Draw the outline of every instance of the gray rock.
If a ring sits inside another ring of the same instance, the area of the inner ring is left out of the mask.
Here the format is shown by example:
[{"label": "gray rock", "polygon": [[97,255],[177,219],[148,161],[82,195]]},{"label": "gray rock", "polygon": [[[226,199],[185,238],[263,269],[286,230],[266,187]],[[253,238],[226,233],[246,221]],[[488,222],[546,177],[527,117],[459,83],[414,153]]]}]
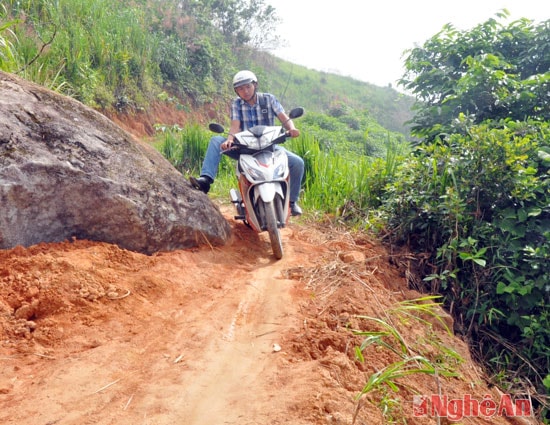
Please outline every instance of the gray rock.
[{"label": "gray rock", "polygon": [[167,160],[152,147],[134,138],[101,114],[70,98],[61,95],[7,73],[0,72],[0,249],[6,249],[19,245],[28,246],[42,242],[56,242],[74,238],[108,242],[129,250],[150,254],[156,252],[192,247],[204,243],[223,246],[230,237],[230,227],[218,208],[201,192],[195,190]]}]

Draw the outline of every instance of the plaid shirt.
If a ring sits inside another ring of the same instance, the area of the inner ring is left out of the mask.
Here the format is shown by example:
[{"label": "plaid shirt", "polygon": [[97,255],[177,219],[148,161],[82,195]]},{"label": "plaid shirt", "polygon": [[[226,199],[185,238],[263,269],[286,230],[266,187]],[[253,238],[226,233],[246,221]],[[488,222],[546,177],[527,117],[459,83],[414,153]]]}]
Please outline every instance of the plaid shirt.
[{"label": "plaid shirt", "polygon": [[[248,129],[256,125],[262,125],[273,126],[275,118],[277,115],[284,111],[283,107],[273,94],[266,93],[257,93],[257,102],[251,106],[245,101],[240,98],[234,99],[231,105],[231,109],[230,116],[231,120],[238,120],[241,124],[241,131]],[[259,96],[264,96],[268,112],[267,119],[264,119],[259,102],[258,103]]]}]

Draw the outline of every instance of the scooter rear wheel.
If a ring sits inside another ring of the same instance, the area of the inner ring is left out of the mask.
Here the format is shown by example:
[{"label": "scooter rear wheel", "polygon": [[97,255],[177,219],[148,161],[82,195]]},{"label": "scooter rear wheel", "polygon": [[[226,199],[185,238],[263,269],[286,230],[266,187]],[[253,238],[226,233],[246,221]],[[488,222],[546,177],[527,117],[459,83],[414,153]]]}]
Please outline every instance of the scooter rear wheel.
[{"label": "scooter rear wheel", "polygon": [[278,224],[276,213],[275,206],[273,202],[269,202],[264,204],[265,217],[266,221],[266,225],[270,240],[273,253],[276,259],[281,259],[283,256],[283,250],[281,234],[279,229]]}]

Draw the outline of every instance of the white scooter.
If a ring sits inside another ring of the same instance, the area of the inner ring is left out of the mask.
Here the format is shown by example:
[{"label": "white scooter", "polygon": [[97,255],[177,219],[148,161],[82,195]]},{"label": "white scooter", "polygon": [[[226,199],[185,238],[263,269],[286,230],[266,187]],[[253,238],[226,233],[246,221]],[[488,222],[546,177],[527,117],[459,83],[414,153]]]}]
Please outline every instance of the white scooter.
[{"label": "white scooter", "polygon": [[[276,259],[280,259],[284,256],[280,229],[286,226],[290,217],[289,200],[289,171],[287,154],[282,150],[274,150],[275,145],[285,142],[290,136],[282,126],[255,126],[247,130],[235,134],[232,148],[222,153],[234,157],[238,155],[236,171],[240,191],[231,188],[230,193],[231,200],[236,208],[237,214],[234,218],[241,220],[255,231],[259,233],[264,231],[268,232],[272,249]],[[304,108],[295,108],[289,112],[289,118],[293,119],[302,116],[304,112]],[[226,130],[220,124],[211,123],[208,128],[213,132],[222,133]]]}]

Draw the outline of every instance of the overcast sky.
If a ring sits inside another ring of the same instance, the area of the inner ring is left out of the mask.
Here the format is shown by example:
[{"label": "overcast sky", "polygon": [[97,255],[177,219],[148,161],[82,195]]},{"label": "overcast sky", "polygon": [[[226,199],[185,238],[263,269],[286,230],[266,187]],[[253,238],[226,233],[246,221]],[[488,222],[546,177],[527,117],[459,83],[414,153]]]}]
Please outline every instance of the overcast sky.
[{"label": "overcast sky", "polygon": [[383,0],[379,1],[359,0],[344,0],[325,2],[321,0],[265,0],[274,7],[282,21],[277,32],[287,45],[271,53],[284,59],[317,70],[333,72],[381,86],[391,85],[397,89],[396,80],[402,76],[403,51],[423,43],[441,30],[446,23],[452,23],[458,30],[467,30],[495,16],[501,9],[507,9],[511,16],[507,22],[521,18],[533,19],[538,22],[550,19],[550,0],[463,0],[459,1],[435,0]]}]

